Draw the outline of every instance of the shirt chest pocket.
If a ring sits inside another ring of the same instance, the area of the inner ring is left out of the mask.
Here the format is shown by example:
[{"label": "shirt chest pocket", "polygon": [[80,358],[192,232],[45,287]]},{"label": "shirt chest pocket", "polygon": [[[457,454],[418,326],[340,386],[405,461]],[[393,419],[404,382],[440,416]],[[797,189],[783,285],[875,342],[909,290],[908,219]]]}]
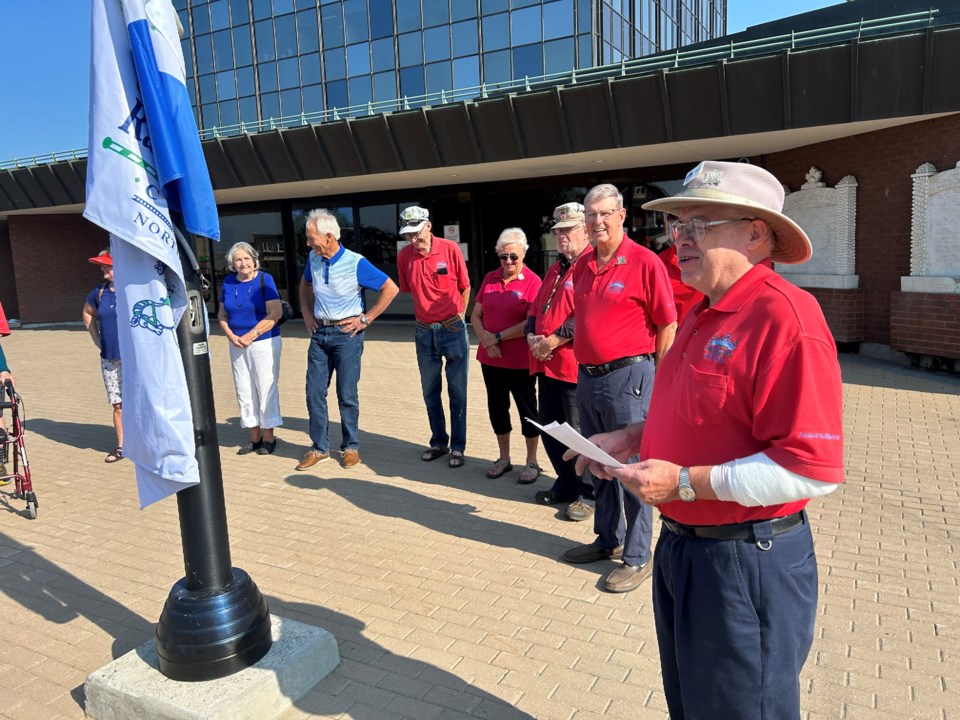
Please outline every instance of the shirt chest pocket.
[{"label": "shirt chest pocket", "polygon": [[723,411],[732,390],[729,376],[704,371],[689,365],[679,381],[681,388],[678,409],[681,418],[688,424],[694,426],[704,426],[718,424],[723,420]]}]

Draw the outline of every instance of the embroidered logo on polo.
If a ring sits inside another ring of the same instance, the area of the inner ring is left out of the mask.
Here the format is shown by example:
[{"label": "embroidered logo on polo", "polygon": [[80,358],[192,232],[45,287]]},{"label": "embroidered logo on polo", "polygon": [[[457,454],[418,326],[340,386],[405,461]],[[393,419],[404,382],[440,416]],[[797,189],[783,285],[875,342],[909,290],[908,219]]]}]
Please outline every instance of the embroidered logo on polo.
[{"label": "embroidered logo on polo", "polygon": [[522,300],[522,293],[515,290],[512,291],[512,293],[515,297],[518,300]]},{"label": "embroidered logo on polo", "polygon": [[625,283],[619,280],[613,282],[608,286],[607,291],[611,293],[616,294],[622,293],[625,288]]},{"label": "embroidered logo on polo", "polygon": [[707,344],[704,351],[704,355],[705,359],[715,362],[722,363],[732,357],[739,343],[733,340],[729,334],[722,336],[714,336]]},{"label": "embroidered logo on polo", "polygon": [[564,288],[572,291],[574,289],[574,285],[572,280],[568,280],[564,282]]},{"label": "embroidered logo on polo", "polygon": [[[161,301],[154,301],[147,299],[141,300],[134,304],[130,323],[131,327],[141,327],[151,331],[158,335],[162,335],[165,330],[174,330],[174,325],[164,324],[158,314],[158,308],[170,308],[171,305],[169,295]],[[168,309],[166,315],[171,314]]]}]

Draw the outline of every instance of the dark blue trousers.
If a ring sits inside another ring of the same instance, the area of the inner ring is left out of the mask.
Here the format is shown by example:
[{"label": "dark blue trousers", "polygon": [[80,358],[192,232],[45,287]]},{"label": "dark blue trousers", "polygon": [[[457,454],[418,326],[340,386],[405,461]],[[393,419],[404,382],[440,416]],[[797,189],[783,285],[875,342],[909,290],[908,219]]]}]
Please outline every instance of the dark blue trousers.
[{"label": "dark blue trousers", "polygon": [[[575,383],[570,383],[550,377],[543,373],[537,373],[539,402],[540,424],[547,425],[552,422],[567,423],[575,429],[580,430],[577,403],[577,387]],[[562,459],[567,447],[545,432],[541,437],[543,444],[557,477],[552,489],[564,502],[576,500],[582,496],[593,498],[593,486],[582,482],[575,470],[575,461]]]},{"label": "dark blue trousers", "polygon": [[663,527],[656,548],[653,573],[653,606],[665,693],[671,720],[795,720],[800,717],[799,674],[812,644],[817,603],[818,575],[811,533],[805,517],[802,525],[774,538],[766,521],[755,525],[756,540],[720,541],[678,535]]}]

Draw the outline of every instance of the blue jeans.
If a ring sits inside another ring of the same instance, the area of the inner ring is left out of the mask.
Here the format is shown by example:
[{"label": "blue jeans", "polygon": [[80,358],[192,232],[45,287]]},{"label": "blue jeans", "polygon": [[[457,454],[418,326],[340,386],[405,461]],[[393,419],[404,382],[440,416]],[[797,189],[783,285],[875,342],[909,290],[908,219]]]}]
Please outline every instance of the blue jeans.
[{"label": "blue jeans", "polygon": [[[461,321],[436,330],[416,326],[415,341],[423,396],[426,405],[431,432],[430,447],[449,447],[453,450],[463,452],[465,448],[466,434],[467,384],[469,360],[469,346],[465,323]],[[451,419],[450,435],[447,434],[445,416],[441,398],[443,363],[446,359],[446,373]]]},{"label": "blue jeans", "polygon": [[342,440],[340,450],[359,448],[358,435],[359,409],[358,388],[364,339],[363,331],[354,336],[342,331],[336,326],[318,328],[312,335],[308,351],[308,363],[306,381],[306,396],[309,419],[309,432],[313,449],[325,453],[329,453],[327,392],[335,371],[336,373],[336,390],[341,420]]}]

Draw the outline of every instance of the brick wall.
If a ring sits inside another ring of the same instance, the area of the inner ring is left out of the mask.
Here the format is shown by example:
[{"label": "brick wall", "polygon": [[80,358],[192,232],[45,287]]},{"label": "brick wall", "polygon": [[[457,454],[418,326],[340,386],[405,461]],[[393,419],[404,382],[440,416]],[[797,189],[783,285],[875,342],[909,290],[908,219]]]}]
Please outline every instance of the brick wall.
[{"label": "brick wall", "polygon": [[891,299],[891,348],[900,351],[956,359],[960,359],[960,295],[910,292],[893,292]]},{"label": "brick wall", "polygon": [[832,187],[844,176],[852,174],[858,180],[856,269],[864,295],[863,341],[890,344],[890,303],[892,294],[900,291],[900,277],[909,275],[912,184],[910,176],[923,162],[932,162],[939,171],[953,168],[960,159],[960,115],[953,115],[762,156],[753,160],[773,173],[793,190],[798,190],[810,166],[815,165],[823,171],[823,181]]},{"label": "brick wall", "polygon": [[818,300],[834,339],[838,343],[846,343],[859,342],[863,340],[864,294],[863,289],[804,288]]},{"label": "brick wall", "polygon": [[16,285],[13,269],[13,262],[10,245],[9,227],[6,221],[0,221],[0,302],[8,319],[19,318],[19,308]]},{"label": "brick wall", "polygon": [[102,281],[102,272],[87,260],[109,245],[107,233],[78,214],[58,214],[54,215],[18,215],[7,218],[21,321],[27,323],[79,321],[84,300],[92,288]]}]

